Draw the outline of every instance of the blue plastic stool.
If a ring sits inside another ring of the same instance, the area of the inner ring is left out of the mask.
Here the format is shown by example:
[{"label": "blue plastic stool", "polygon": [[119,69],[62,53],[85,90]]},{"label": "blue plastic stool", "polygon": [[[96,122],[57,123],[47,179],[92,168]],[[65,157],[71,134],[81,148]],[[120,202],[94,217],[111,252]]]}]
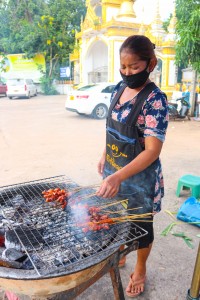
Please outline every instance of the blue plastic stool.
[{"label": "blue plastic stool", "polygon": [[192,174],[186,174],[179,179],[176,192],[176,196],[179,197],[180,195],[181,190],[185,188],[188,189],[188,187],[191,191],[191,195],[196,198],[199,198],[200,196],[200,176],[190,175]]}]

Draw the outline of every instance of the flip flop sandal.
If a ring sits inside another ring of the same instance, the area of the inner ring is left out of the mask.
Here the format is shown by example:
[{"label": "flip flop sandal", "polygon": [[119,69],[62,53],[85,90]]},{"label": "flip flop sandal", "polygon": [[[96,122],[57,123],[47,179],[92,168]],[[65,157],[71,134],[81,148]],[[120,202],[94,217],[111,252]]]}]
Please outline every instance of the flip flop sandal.
[{"label": "flip flop sandal", "polygon": [[[144,284],[146,279],[146,276],[145,276],[141,279],[133,282],[132,277],[134,273],[133,272],[130,276],[130,281],[128,282],[133,284],[133,286],[134,286],[142,284]],[[143,291],[135,292],[131,293],[133,292],[127,292],[126,290],[126,295],[131,298],[134,298],[138,296],[143,293]]]}]

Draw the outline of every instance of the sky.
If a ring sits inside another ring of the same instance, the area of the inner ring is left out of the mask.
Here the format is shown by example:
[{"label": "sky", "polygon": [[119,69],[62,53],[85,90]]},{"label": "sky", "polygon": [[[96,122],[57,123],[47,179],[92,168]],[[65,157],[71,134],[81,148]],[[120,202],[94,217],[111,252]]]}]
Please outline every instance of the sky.
[{"label": "sky", "polygon": [[[151,22],[155,12],[155,9],[157,0],[136,0],[134,5],[134,9],[137,16],[138,18],[140,14],[141,15],[143,7],[144,7],[144,23],[149,23]],[[160,12],[161,18],[163,21],[166,20],[173,11],[174,4],[174,0],[159,0],[160,2]]]}]

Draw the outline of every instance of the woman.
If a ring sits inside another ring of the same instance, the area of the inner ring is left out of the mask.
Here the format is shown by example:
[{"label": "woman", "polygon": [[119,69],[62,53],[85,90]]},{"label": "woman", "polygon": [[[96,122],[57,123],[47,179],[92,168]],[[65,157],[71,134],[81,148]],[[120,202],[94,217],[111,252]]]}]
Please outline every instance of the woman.
[{"label": "woman", "polygon": [[[123,80],[117,84],[111,98],[111,104],[108,115],[106,130],[106,146],[102,156],[98,164],[98,172],[105,178],[97,192],[97,195],[105,198],[109,198],[118,195],[129,199],[129,208],[134,207],[140,207],[137,211],[138,214],[143,213],[152,213],[152,221],[153,221],[153,214],[159,212],[161,208],[161,200],[164,194],[163,179],[159,157],[165,137],[168,121],[167,101],[166,96],[155,84],[150,81],[149,76],[157,64],[157,60],[154,51],[154,46],[146,36],[134,35],[127,38],[123,43],[120,49],[120,72]],[[144,287],[146,276],[146,262],[151,250],[154,238],[153,229],[153,222],[142,222],[139,225],[149,232],[147,235],[139,239],[139,247],[137,251],[137,261],[126,290],[128,297],[136,297],[144,291]]]}]

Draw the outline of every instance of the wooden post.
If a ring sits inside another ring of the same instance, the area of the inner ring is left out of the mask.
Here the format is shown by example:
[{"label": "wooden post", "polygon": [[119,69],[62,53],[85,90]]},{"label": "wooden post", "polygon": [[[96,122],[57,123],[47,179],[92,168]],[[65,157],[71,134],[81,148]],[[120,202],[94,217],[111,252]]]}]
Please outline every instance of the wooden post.
[{"label": "wooden post", "polygon": [[193,276],[192,280],[191,287],[188,293],[188,300],[190,299],[195,300],[196,298],[196,300],[200,299],[199,297],[200,289],[200,244],[199,242],[199,246],[197,254],[196,261],[194,269]]},{"label": "wooden post", "polygon": [[120,275],[118,266],[114,266],[114,267],[110,269],[110,275],[112,282],[115,298],[115,300],[125,300],[122,284]]}]

